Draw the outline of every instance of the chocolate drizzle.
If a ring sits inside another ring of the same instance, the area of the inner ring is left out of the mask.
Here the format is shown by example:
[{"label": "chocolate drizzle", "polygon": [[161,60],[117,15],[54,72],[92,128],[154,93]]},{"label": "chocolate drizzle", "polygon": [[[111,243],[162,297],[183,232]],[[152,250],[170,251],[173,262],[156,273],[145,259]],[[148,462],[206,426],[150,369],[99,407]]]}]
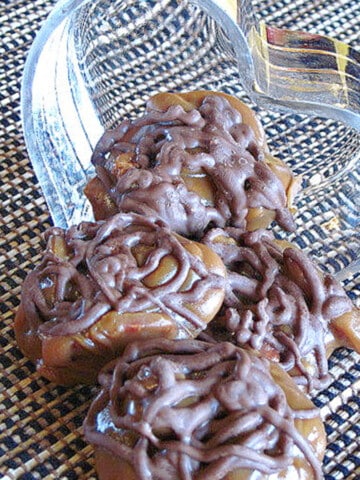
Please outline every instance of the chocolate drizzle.
[{"label": "chocolate drizzle", "polygon": [[278,361],[288,371],[296,369],[292,372],[298,384],[306,385],[308,389],[325,387],[329,381],[326,344],[330,321],[352,310],[352,303],[339,283],[329,275],[323,275],[305,253],[294,247],[282,249],[271,232],[262,230],[242,234],[235,229],[225,229],[213,229],[205,235],[203,242],[212,248],[223,260],[229,272],[227,290],[223,307],[218,318],[209,328],[210,335],[212,327],[215,336],[222,333],[215,330],[221,325],[232,334],[229,338],[238,344],[260,351]]},{"label": "chocolate drizzle", "polygon": [[[248,209],[257,208],[274,211],[277,222],[288,231],[295,227],[287,205],[286,191],[280,179],[271,169],[265,160],[264,146],[258,144],[253,130],[242,122],[241,114],[224,97],[209,94],[204,99],[200,107],[187,112],[179,105],[171,106],[165,111],[160,112],[150,106],[142,117],[131,122],[127,120],[114,130],[107,131],[98,143],[92,157],[98,177],[120,211],[132,211],[147,215],[158,215],[175,231],[187,236],[200,235],[210,225],[222,227],[229,225],[246,230]],[[189,188],[184,177],[184,171],[205,175],[212,186],[214,197],[210,200],[205,198],[201,193]],[[130,168],[124,168],[123,158],[124,154],[130,163]]]},{"label": "chocolate drizzle", "polygon": [[[205,327],[206,323],[191,306],[203,299],[206,292],[212,288],[223,288],[224,279],[217,273],[208,268],[200,258],[186,249],[179,236],[172,234],[162,221],[133,214],[119,214],[104,222],[92,223],[84,222],[67,230],[56,228],[47,230],[48,247],[41,263],[25,280],[22,295],[22,303],[27,319],[33,329],[37,328],[41,337],[71,335],[81,332],[90,327],[107,312],[127,313],[160,311],[179,322],[178,334],[180,338]],[[146,286],[146,279],[158,269],[161,262],[170,256],[177,266],[169,272],[169,277],[158,285]],[[140,265],[135,252],[138,247],[145,250],[146,261]],[[52,241],[58,242],[58,248],[52,248]],[[193,272],[193,280],[189,282],[189,272]]]},{"label": "chocolate drizzle", "polygon": [[267,361],[226,342],[212,344],[195,340],[172,341],[158,340],[129,345],[121,358],[107,365],[100,375],[101,392],[92,404],[84,425],[85,437],[93,444],[104,448],[130,464],[139,480],[190,480],[223,479],[229,473],[242,468],[268,475],[286,470],[294,462],[295,449],[311,467],[314,479],[322,478],[321,467],[312,448],[297,430],[295,423],[296,419],[313,419],[319,416],[317,409],[311,407],[297,411],[289,407],[283,390],[272,378]]}]

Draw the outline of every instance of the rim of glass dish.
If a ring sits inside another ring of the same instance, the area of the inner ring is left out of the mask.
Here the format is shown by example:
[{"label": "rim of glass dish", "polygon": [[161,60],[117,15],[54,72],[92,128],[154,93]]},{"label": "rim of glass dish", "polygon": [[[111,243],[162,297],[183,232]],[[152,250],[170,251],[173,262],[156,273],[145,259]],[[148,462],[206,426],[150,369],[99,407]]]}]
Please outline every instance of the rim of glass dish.
[{"label": "rim of glass dish", "polygon": [[37,63],[44,46],[55,29],[74,11],[81,5],[89,2],[91,0],[58,0],[53,9],[48,15],[40,29],[37,33],[28,53],[24,66],[22,79],[21,82],[21,110],[23,125],[28,123],[28,119],[23,117],[25,112],[31,111],[32,99],[32,89],[28,87],[33,84],[34,74],[36,69],[34,67]]},{"label": "rim of glass dish", "polygon": [[[30,160],[34,165],[36,157],[36,164],[42,157],[37,146],[37,139],[35,134],[33,108],[33,86],[37,64],[44,47],[55,29],[74,11],[81,5],[88,3],[90,0],[58,0],[37,33],[32,43],[25,62],[21,81],[20,96],[21,121],[23,133]],[[37,169],[36,174],[40,182],[42,175],[41,169]]]}]

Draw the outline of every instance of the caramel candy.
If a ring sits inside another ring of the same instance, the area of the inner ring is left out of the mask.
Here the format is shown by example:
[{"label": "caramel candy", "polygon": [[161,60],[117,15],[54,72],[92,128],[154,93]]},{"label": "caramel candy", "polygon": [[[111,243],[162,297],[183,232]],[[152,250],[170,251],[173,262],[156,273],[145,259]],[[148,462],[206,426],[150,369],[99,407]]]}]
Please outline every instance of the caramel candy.
[{"label": "caramel candy", "polygon": [[293,197],[299,187],[299,182],[284,163],[270,155],[266,143],[263,129],[251,109],[235,97],[217,92],[198,91],[184,94],[160,93],[149,100],[144,115],[133,121],[124,120],[117,129],[106,131],[93,152],[92,160],[97,174],[84,189],[93,207],[95,218],[107,218],[117,210],[156,215],[165,221],[173,231],[189,237],[200,236],[209,225],[223,227],[228,225],[250,231],[267,226],[275,219],[286,230],[294,229],[294,225],[290,210]]},{"label": "caramel candy", "polygon": [[222,310],[206,331],[207,338],[222,338],[236,343],[241,346],[257,350],[269,359],[279,362],[293,376],[297,383],[310,390],[324,388],[329,380],[327,359],[334,350],[342,345],[353,349],[360,353],[360,311],[352,303],[339,283],[329,275],[323,274],[311,259],[294,245],[285,241],[276,240],[271,232],[262,230],[255,232],[242,233],[233,228],[209,230],[202,241],[214,250],[222,259],[228,270],[227,292]]},{"label": "caramel candy", "polygon": [[208,247],[174,234],[159,220],[143,217],[136,214],[118,214],[108,220],[95,223],[84,222],[67,230],[53,228],[46,233],[47,245],[42,262],[26,278],[23,287],[20,307],[15,318],[15,331],[18,344],[23,353],[36,363],[39,373],[51,380],[64,385],[95,382],[100,367],[121,352],[127,343],[143,338],[162,337],[176,339],[196,336],[216,314],[223,302],[225,268],[219,257]]},{"label": "caramel candy", "polygon": [[325,447],[325,433],[318,411],[281,367],[227,342],[212,344],[195,340],[177,340],[155,339],[129,345],[121,357],[108,364],[99,375],[101,390],[91,406],[84,424],[85,437],[94,446],[96,466],[99,480],[143,480],[147,479],[166,480],[206,480],[210,479],[231,480],[322,479],[321,462]]}]

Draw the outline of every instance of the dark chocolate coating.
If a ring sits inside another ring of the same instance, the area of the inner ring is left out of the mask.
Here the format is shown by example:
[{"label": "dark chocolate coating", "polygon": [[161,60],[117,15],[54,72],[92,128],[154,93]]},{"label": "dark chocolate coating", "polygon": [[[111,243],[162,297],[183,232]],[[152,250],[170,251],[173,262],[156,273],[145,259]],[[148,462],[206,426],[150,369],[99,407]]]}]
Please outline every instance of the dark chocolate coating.
[{"label": "dark chocolate coating", "polygon": [[302,453],[304,460],[310,467],[313,479],[322,479],[321,466],[312,448],[295,426],[296,419],[311,420],[318,417],[318,411],[307,399],[306,408],[294,409],[290,407],[283,389],[274,381],[269,369],[269,362],[226,342],[212,344],[196,340],[176,341],[158,339],[153,341],[135,343],[127,347],[122,357],[105,367],[99,377],[101,392],[92,404],[84,424],[85,436],[89,442],[108,451],[130,464],[139,480],[192,480],[223,479],[228,473],[241,469],[259,472],[264,476],[286,470],[294,461],[295,448]]},{"label": "dark chocolate coating", "polygon": [[[186,236],[199,236],[209,225],[222,227],[229,225],[246,230],[248,209],[258,208],[274,211],[276,220],[284,229],[291,230],[295,227],[287,205],[287,196],[284,186],[265,161],[264,146],[259,144],[251,127],[243,123],[241,113],[230,105],[225,97],[209,93],[198,107],[186,112],[181,105],[172,105],[165,112],[149,108],[143,116],[131,122],[127,120],[114,130],[107,131],[100,140],[92,156],[92,161],[96,168],[97,175],[119,210],[159,216],[175,231]],[[189,172],[204,172],[213,188],[213,199],[209,202],[198,192],[189,189],[183,176],[185,170]],[[131,154],[132,167],[124,171],[119,160],[121,154]]]}]

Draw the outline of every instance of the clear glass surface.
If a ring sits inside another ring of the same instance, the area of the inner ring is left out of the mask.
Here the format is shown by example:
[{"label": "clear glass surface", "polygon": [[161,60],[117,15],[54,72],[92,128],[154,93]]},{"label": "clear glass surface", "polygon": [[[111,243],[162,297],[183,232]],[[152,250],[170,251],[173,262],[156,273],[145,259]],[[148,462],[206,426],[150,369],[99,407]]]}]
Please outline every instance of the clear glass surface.
[{"label": "clear glass surface", "polygon": [[143,111],[146,100],[159,91],[185,91],[197,89],[220,90],[239,97],[257,111],[265,128],[271,152],[289,163],[295,173],[303,176],[303,189],[296,197],[296,218],[298,230],[290,238],[311,255],[326,269],[343,280],[353,299],[359,299],[360,213],[360,133],[340,122],[289,111],[285,113],[266,109],[254,104],[243,88],[242,75],[227,33],[203,10],[189,1],[161,0],[92,0],[68,0],[59,2],[38,36],[28,57],[22,87],[22,116],[27,147],[55,224],[64,227],[93,217],[82,190],[94,172],[90,159],[92,150],[104,130],[115,126],[125,117],[131,118]]}]

